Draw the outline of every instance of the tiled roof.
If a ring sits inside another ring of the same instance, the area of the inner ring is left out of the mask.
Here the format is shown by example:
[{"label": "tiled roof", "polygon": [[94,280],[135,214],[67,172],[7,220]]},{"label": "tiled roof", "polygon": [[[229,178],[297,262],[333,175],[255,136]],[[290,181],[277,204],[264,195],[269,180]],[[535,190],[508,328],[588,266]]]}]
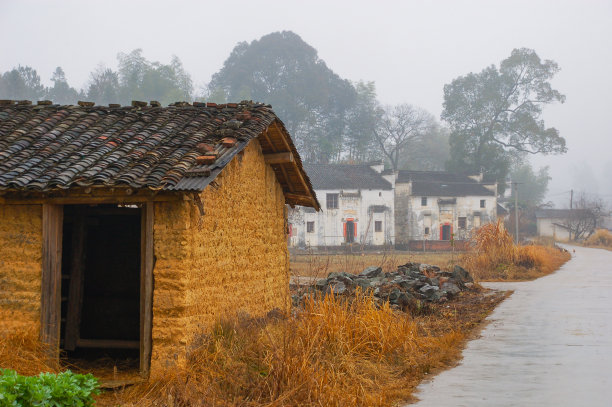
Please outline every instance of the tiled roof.
[{"label": "tiled roof", "polygon": [[[262,134],[274,123],[286,133],[282,124],[269,105],[245,102],[238,104],[217,105],[210,103],[180,103],[167,107],[137,105],[136,107],[77,106],[0,104],[0,190],[17,190],[46,191],[93,186],[144,188],[156,190],[201,191],[214,179],[233,157],[254,138]],[[297,167],[306,185],[302,194],[315,196],[294,146],[287,134],[287,144],[282,145],[293,153]]]},{"label": "tiled roof", "polygon": [[369,189],[392,190],[392,185],[379,174],[367,165],[339,164],[304,164],[306,171],[309,175],[314,188],[316,190],[353,189]]},{"label": "tiled roof", "polygon": [[495,196],[495,192],[487,188],[482,184],[466,175],[448,172],[434,171],[399,171],[397,183],[405,183],[412,182],[412,195],[417,196],[435,196],[446,197],[469,196]]},{"label": "tiled roof", "polygon": [[537,209],[535,213],[536,218],[541,218],[564,219],[568,219],[574,217],[586,216],[592,213],[587,209]]}]

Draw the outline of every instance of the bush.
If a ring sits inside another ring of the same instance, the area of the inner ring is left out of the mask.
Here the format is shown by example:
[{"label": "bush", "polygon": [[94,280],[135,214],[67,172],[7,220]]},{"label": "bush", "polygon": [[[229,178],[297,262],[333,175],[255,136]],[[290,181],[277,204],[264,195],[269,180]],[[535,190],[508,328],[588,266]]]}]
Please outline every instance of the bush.
[{"label": "bush", "polygon": [[85,375],[77,374],[67,371],[58,374],[48,373],[41,373],[37,376],[21,376],[14,371],[2,369],[0,377],[0,407],[11,406],[19,407],[42,406],[92,406],[94,402],[92,395],[99,393],[97,379],[90,374]]},{"label": "bush", "polygon": [[589,246],[602,247],[612,248],[612,233],[605,229],[598,229],[585,241],[585,245]]}]

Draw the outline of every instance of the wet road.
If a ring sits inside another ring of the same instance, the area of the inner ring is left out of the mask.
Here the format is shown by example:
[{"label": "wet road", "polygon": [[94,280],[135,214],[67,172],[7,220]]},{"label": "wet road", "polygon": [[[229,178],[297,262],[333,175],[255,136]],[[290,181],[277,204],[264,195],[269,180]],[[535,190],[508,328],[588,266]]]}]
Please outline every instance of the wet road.
[{"label": "wet road", "polygon": [[514,294],[502,303],[488,318],[490,322],[483,331],[481,337],[469,343],[463,354],[463,359],[457,367],[441,373],[431,381],[422,384],[416,396],[422,400],[410,407],[436,406],[612,406],[612,251],[576,247],[573,259],[555,273],[532,282],[518,283],[488,283],[488,287],[515,290]]}]

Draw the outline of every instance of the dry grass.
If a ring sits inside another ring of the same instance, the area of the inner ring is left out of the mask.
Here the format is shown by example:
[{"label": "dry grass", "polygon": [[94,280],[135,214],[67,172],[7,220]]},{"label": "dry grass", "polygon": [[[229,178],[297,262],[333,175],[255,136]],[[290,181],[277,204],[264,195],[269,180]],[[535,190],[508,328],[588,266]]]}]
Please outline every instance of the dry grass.
[{"label": "dry grass", "polygon": [[608,249],[612,249],[612,233],[605,229],[598,229],[587,239],[584,241],[584,245],[588,247],[604,248]]},{"label": "dry grass", "polygon": [[57,372],[57,366],[50,362],[45,352],[46,349],[39,340],[38,333],[33,327],[26,328],[22,325],[17,328],[12,322],[17,321],[19,317],[18,313],[2,310],[0,313],[0,335],[0,367],[11,369],[22,375],[36,375],[42,372]]},{"label": "dry grass", "polygon": [[504,227],[502,221],[485,225],[478,230],[473,237],[471,250],[461,258],[461,263],[468,270],[476,280],[501,281],[519,281],[532,280],[553,272],[572,257],[568,252],[553,246],[531,245],[516,245],[510,235]]},{"label": "dry grass", "polygon": [[456,263],[460,255],[452,252],[434,252],[416,253],[389,249],[378,252],[361,252],[341,254],[333,253],[311,253],[299,254],[291,253],[290,271],[293,276],[308,277],[325,277],[331,271],[345,271],[354,274],[360,274],[367,266],[381,266],[385,272],[396,271],[398,266],[410,262],[433,264],[443,267]]},{"label": "dry grass", "polygon": [[464,294],[463,301],[454,305],[434,306],[428,315],[414,318],[385,306],[379,307],[371,296],[359,293],[353,301],[331,296],[321,300],[310,299],[290,317],[250,321],[220,322],[210,334],[201,336],[199,344],[192,349],[187,366],[183,369],[171,369],[159,373],[147,383],[104,395],[99,400],[99,405],[180,406],[352,406],[356,405],[389,406],[410,398],[413,390],[424,375],[457,361],[468,332],[476,326],[503,297],[487,296],[474,292]]}]

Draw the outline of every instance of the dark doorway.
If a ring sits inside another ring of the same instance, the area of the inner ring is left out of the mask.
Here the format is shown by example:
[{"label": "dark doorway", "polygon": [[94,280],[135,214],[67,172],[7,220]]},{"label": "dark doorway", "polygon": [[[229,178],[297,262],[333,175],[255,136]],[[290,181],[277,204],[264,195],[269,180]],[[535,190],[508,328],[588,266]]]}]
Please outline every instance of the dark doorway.
[{"label": "dark doorway", "polygon": [[450,240],[452,231],[451,225],[442,225],[441,230],[441,240]]},{"label": "dark doorway", "polygon": [[110,364],[110,369],[139,370],[141,318],[140,296],[141,278],[141,209],[135,206],[99,205],[95,206],[79,205],[65,205],[64,211],[62,250],[62,289],[60,345],[69,363],[78,367],[97,369],[106,367],[95,365],[101,363]]},{"label": "dark doorway", "polygon": [[353,220],[347,220],[345,226],[345,232],[346,242],[348,243],[352,243],[354,242],[355,228],[355,224]]}]

